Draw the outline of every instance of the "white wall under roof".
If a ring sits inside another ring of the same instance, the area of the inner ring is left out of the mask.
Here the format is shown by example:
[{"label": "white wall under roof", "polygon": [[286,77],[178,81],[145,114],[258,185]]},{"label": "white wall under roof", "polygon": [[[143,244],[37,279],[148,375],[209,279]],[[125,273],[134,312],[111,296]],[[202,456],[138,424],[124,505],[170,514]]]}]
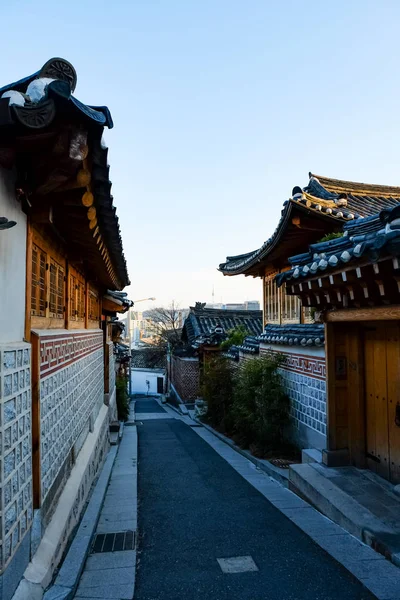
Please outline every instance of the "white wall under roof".
[{"label": "white wall under roof", "polygon": [[19,203],[16,199],[15,190],[15,177],[13,172],[0,168],[0,216],[17,222],[16,226],[7,230],[0,230],[0,343],[21,341],[24,336],[25,308],[26,251],[26,216],[22,211]]},{"label": "white wall under roof", "polygon": [[[165,384],[165,369],[149,369],[133,368],[131,373],[132,381],[132,393],[154,394],[158,394],[157,387],[157,379],[162,378]],[[147,380],[150,383],[147,386]]]}]

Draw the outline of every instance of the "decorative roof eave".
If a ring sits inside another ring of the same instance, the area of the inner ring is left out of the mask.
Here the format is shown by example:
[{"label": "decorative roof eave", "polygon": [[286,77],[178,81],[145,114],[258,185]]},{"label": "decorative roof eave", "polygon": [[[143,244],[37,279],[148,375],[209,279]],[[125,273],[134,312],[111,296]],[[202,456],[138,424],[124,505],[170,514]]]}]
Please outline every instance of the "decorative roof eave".
[{"label": "decorative roof eave", "polygon": [[313,215],[319,219],[334,222],[344,222],[353,220],[356,215],[347,211],[338,204],[329,202],[323,201],[308,194],[303,193],[296,198],[292,198],[287,201],[284,206],[281,217],[275,230],[271,237],[258,249],[250,253],[237,256],[228,257],[226,262],[219,265],[219,269],[224,275],[231,276],[241,274],[247,274],[255,276],[260,276],[257,271],[260,265],[261,261],[266,262],[270,253],[276,248],[283,238],[294,212],[298,211]]},{"label": "decorative roof eave", "polygon": [[133,306],[133,302],[127,299],[127,294],[123,292],[119,292],[111,290],[107,290],[107,293],[103,297],[103,301],[102,306],[104,311],[108,313],[125,313]]},{"label": "decorative roof eave", "polygon": [[368,184],[357,182],[334,179],[314,174],[310,172],[309,174],[310,178],[314,178],[328,191],[334,194],[348,194],[360,196],[396,198],[396,197],[400,198],[400,187],[374,184]]},{"label": "decorative roof eave", "polygon": [[[49,170],[48,177],[32,190],[27,186],[20,190],[21,194],[35,199],[39,206],[43,200],[47,207],[51,194],[75,193],[82,189],[82,203],[75,207],[76,217],[80,222],[79,229],[70,236],[79,244],[85,243],[93,263],[92,267],[104,285],[120,290],[130,283],[123,251],[120,230],[111,193],[111,183],[108,176],[107,151],[101,140],[104,126],[112,128],[113,124],[110,112],[107,107],[86,105],[72,96],[77,80],[75,69],[69,62],[59,58],[48,60],[40,71],[0,89],[0,128],[3,133],[2,145],[8,148],[1,148],[1,158],[5,166],[12,167],[23,140],[27,147],[23,146],[22,151],[26,155],[40,152],[49,153],[56,142],[65,142],[63,136],[72,124],[76,131],[68,137],[68,145],[60,145],[64,162],[57,175],[53,176],[59,166],[50,161],[53,171]],[[62,224],[62,202],[55,201]],[[87,228],[84,227],[85,211],[87,216]]]},{"label": "decorative roof eave", "polygon": [[319,276],[323,273],[341,271],[366,263],[375,263],[386,256],[400,254],[400,204],[395,208],[383,211],[374,217],[370,217],[366,223],[362,221],[356,223],[352,226],[346,226],[343,237],[311,246],[309,252],[291,259],[291,263],[295,263],[293,268],[276,276],[277,285],[281,286],[284,282],[295,282],[306,281]]},{"label": "decorative roof eave", "polygon": [[266,325],[264,332],[258,338],[260,344],[267,345],[278,345],[301,346],[308,347],[313,346],[320,347],[324,345],[325,338],[324,325],[313,323],[310,324],[276,325],[270,324]]},{"label": "decorative roof eave", "polygon": [[336,244],[321,244],[320,253],[312,265],[304,261],[288,271],[279,275],[276,280],[279,286],[286,280],[286,294],[299,296],[305,306],[314,306],[319,311],[399,304],[400,292],[400,202],[395,208],[383,211],[374,217],[347,228],[342,243],[348,244],[346,248],[341,247],[338,253]]}]

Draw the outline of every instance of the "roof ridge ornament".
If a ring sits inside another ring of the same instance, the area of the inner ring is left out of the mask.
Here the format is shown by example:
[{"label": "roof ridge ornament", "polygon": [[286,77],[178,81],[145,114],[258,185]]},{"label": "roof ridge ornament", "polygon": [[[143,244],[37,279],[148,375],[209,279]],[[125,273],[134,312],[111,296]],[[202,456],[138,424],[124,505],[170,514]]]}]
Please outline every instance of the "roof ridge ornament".
[{"label": "roof ridge ornament", "polygon": [[72,92],[75,90],[77,82],[77,74],[75,69],[69,61],[59,57],[53,57],[44,64],[37,77],[38,78],[50,78],[65,81],[69,84]]}]

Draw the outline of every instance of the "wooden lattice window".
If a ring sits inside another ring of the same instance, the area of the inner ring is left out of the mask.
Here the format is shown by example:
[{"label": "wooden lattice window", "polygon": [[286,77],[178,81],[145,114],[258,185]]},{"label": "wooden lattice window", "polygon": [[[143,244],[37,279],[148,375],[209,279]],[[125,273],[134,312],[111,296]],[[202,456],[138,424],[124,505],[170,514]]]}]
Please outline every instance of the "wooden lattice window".
[{"label": "wooden lattice window", "polygon": [[69,285],[69,315],[72,320],[77,320],[77,280],[74,275],[70,274]]},{"label": "wooden lattice window", "polygon": [[282,288],[282,324],[289,323],[300,323],[301,307],[301,303],[297,296],[293,295],[286,295],[286,283]]},{"label": "wooden lattice window", "polygon": [[31,314],[37,316],[45,316],[46,312],[46,269],[47,257],[46,253],[37,246],[38,245],[33,244],[32,249],[32,269],[31,292]]},{"label": "wooden lattice window", "polygon": [[89,289],[89,297],[88,301],[89,309],[89,320],[99,320],[100,315],[99,306],[99,299],[98,294],[91,286]]},{"label": "wooden lattice window", "polygon": [[76,321],[83,321],[85,317],[85,283],[83,278],[78,272],[72,271],[69,276],[69,315],[71,320]]},{"label": "wooden lattice window", "polygon": [[50,316],[61,319],[64,318],[64,268],[58,263],[54,259],[50,259],[49,272],[49,310]]},{"label": "wooden lattice window", "polygon": [[280,313],[281,309],[281,290],[277,286],[274,279],[275,275],[272,275],[265,279],[265,316],[266,324],[270,323],[274,323],[279,324],[281,321],[281,317]]},{"label": "wooden lattice window", "polygon": [[78,279],[77,286],[77,316],[78,320],[83,320],[85,317],[85,283],[79,280]]}]

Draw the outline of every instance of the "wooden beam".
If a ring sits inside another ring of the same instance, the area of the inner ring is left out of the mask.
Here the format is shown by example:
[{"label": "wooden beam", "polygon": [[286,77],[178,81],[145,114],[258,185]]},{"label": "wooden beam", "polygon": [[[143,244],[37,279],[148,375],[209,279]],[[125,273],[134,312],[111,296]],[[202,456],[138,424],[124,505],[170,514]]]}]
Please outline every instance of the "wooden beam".
[{"label": "wooden beam", "polygon": [[348,309],[342,309],[327,311],[324,316],[324,321],[328,323],[340,322],[363,321],[367,321],[396,320],[400,320],[400,305],[393,305],[389,306],[385,306]]}]

